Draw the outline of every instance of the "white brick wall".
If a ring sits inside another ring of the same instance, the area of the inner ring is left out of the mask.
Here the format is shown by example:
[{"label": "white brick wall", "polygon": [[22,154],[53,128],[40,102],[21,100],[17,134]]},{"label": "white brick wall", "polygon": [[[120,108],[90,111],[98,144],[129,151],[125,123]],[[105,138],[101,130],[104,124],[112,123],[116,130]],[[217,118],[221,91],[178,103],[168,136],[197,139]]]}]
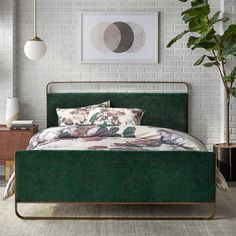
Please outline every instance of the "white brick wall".
[{"label": "white brick wall", "polygon": [[[48,51],[43,60],[36,62],[29,61],[25,56],[23,50],[24,43],[32,34],[33,23],[32,6],[33,1],[25,0],[17,0],[16,41],[15,78],[17,90],[20,101],[21,117],[27,119],[33,119],[40,124],[41,128],[45,126],[45,86],[49,81],[68,80],[139,80],[170,81],[168,80],[184,81],[190,83],[192,87],[191,114],[191,133],[205,142],[210,149],[212,144],[222,141],[221,122],[221,98],[220,82],[217,70],[208,70],[201,67],[193,67],[194,61],[201,55],[200,51],[192,51],[186,48],[184,41],[178,42],[172,49],[167,49],[166,45],[169,40],[179,32],[184,29],[180,14],[182,10],[186,5],[176,0],[72,0],[68,1],[62,0],[38,0],[38,28],[39,36],[43,38],[47,45]],[[160,64],[154,64],[119,64],[115,65],[111,64],[79,64],[80,47],[79,26],[79,11],[101,11],[99,10],[120,11],[133,11],[137,10],[150,11],[160,11],[161,15],[160,24]],[[219,10],[221,6],[221,0],[211,0],[214,11]],[[226,0],[226,10],[233,13],[235,7],[227,7],[229,5],[233,5],[234,1]],[[3,105],[0,105],[0,111],[4,110]],[[236,116],[232,118],[236,124]],[[1,99],[6,95],[1,94]],[[6,61],[5,65],[10,65]]]},{"label": "white brick wall", "polygon": [[13,96],[14,89],[13,78],[13,32],[14,10],[14,0],[1,0],[0,3],[0,122],[2,123],[5,119],[5,108],[8,95],[9,96]]}]

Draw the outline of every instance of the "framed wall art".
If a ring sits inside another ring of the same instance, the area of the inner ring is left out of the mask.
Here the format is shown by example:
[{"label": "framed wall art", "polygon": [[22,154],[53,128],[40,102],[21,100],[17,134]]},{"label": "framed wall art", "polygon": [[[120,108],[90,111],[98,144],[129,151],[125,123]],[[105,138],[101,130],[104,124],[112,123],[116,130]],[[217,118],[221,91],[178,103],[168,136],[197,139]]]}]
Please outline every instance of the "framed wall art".
[{"label": "framed wall art", "polygon": [[80,62],[83,63],[156,63],[158,54],[158,12],[81,12],[81,55]]}]

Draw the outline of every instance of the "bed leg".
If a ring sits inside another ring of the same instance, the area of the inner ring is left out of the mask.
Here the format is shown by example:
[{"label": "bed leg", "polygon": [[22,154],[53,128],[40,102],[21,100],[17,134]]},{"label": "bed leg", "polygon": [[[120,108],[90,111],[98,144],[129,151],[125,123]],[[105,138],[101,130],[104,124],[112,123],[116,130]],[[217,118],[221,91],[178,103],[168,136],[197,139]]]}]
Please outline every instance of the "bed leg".
[{"label": "bed leg", "polygon": [[15,213],[18,218],[23,219],[28,219],[23,216],[19,214],[17,206],[17,201],[15,201]]},{"label": "bed leg", "polygon": [[214,202],[213,205],[213,209],[211,213],[207,218],[206,216],[206,220],[211,220],[215,217],[216,211],[216,202]]},{"label": "bed leg", "polygon": [[209,215],[205,216],[189,216],[169,217],[160,217],[162,216],[154,217],[156,216],[152,217],[92,217],[94,216],[89,217],[77,216],[79,217],[73,216],[74,217],[66,216],[68,217],[58,216],[25,216],[21,215],[18,211],[17,205],[17,201],[15,201],[15,213],[17,217],[23,220],[212,220],[214,217],[216,213],[216,204],[214,201],[212,208],[212,210]]}]

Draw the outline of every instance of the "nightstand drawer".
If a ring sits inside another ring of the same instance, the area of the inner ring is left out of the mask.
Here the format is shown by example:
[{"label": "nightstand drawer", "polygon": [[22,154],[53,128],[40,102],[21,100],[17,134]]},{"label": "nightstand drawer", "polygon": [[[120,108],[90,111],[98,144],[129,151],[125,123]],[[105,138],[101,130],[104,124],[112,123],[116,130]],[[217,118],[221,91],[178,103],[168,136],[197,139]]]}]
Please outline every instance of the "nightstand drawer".
[{"label": "nightstand drawer", "polygon": [[0,128],[0,161],[3,160],[14,160],[15,152],[18,150],[24,150],[28,146],[30,138],[38,131],[38,127],[36,125],[34,128],[27,130],[12,130]]},{"label": "nightstand drawer", "polygon": [[29,140],[31,136],[31,132],[19,132],[16,134],[12,133],[8,132],[10,133],[0,134],[1,143],[0,144],[1,149],[0,150],[0,159],[4,159],[6,160],[10,159],[14,159],[14,155],[16,150],[22,150],[26,148],[28,144]]}]

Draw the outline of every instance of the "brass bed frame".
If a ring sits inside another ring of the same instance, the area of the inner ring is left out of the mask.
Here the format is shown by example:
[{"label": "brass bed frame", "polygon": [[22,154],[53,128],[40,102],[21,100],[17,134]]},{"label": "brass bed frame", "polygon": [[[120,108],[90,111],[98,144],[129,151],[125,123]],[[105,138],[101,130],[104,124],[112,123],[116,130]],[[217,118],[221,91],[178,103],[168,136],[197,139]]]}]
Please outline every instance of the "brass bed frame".
[{"label": "brass bed frame", "polygon": [[[22,201],[18,202],[15,197],[15,212],[18,217],[24,220],[208,220],[214,218],[216,211],[216,202],[156,202],[63,202],[47,202],[49,201],[43,202],[44,201],[36,202],[26,202]],[[197,215],[191,216],[173,216],[175,217],[167,216],[153,216],[137,217],[133,216],[129,217],[123,216],[114,216],[116,217],[108,216],[103,217],[91,216],[28,216],[24,216],[19,213],[18,208],[18,203],[61,203],[66,204],[89,205],[200,205],[205,206],[207,205],[212,207],[208,215],[201,216]],[[167,82],[147,81],[91,81],[63,81],[59,82],[51,82],[47,84],[46,89],[46,97],[50,92],[50,86],[54,84],[85,84],[92,83],[107,84],[105,83],[112,84],[118,83],[133,84],[137,83],[140,84],[166,84],[181,85],[185,85],[187,90],[188,98],[188,108],[189,106],[189,100],[190,88],[189,84],[183,82],[169,81]],[[15,165],[16,177],[17,175],[17,167]],[[16,187],[17,185],[17,178],[16,179]],[[16,159],[15,164],[16,165],[17,161]]]}]

